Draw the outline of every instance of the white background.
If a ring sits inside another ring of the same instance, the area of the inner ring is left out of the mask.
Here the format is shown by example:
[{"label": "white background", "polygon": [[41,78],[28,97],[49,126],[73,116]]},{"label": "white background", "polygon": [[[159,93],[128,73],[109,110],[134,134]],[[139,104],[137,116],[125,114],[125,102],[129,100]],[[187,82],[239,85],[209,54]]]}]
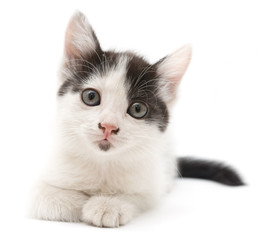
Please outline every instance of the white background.
[{"label": "white background", "polygon": [[[1,192],[0,199],[1,239],[111,239],[138,239],[142,238],[183,239],[258,239],[257,229],[258,203],[257,192],[258,188],[258,70],[258,5],[253,1],[133,1],[80,1],[0,1],[0,8],[0,129],[1,151],[0,186]],[[24,217],[28,192],[32,184],[49,154],[53,132],[53,120],[55,108],[57,74],[63,50],[63,41],[66,24],[76,8],[85,13],[93,26],[104,50],[112,48],[119,50],[133,49],[144,55],[153,63],[187,42],[193,45],[193,56],[191,64],[181,84],[179,97],[172,121],[174,125],[178,155],[189,155],[222,160],[234,166],[244,178],[248,186],[237,188],[226,187],[212,182],[197,180],[177,180],[174,191],[163,201],[159,207],[137,218],[128,225],[118,229],[101,229],[81,224],[59,223],[30,220]]]}]

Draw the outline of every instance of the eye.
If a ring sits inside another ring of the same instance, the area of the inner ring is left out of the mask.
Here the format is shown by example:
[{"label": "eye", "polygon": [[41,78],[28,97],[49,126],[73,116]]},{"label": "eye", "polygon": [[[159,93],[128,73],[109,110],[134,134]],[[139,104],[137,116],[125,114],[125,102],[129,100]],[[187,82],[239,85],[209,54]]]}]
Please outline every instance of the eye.
[{"label": "eye", "polygon": [[131,104],[128,109],[127,113],[134,118],[139,119],[143,118],[147,113],[148,112],[148,108],[146,104],[141,102],[136,102],[132,104]]},{"label": "eye", "polygon": [[82,100],[86,105],[91,106],[96,106],[100,104],[100,96],[98,92],[96,90],[92,89],[86,89],[82,92],[81,96]]}]

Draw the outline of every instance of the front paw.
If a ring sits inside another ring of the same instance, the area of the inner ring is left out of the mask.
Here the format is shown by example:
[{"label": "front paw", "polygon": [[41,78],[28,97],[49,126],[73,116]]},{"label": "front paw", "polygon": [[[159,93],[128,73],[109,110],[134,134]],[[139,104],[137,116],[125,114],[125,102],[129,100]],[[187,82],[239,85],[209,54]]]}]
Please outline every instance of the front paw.
[{"label": "front paw", "polygon": [[89,199],[83,207],[82,212],[82,220],[87,223],[100,227],[118,227],[127,223],[131,220],[135,212],[134,206],[131,204],[117,197],[97,196]]}]

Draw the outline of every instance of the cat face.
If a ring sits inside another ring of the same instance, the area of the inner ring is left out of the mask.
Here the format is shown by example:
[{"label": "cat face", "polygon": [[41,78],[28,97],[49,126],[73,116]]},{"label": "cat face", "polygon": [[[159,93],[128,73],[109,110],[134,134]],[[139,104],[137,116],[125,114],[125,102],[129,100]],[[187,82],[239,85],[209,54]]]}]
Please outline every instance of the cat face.
[{"label": "cat face", "polygon": [[62,69],[62,82],[58,92],[59,110],[59,116],[66,140],[82,148],[90,148],[97,152],[101,152],[106,154],[127,149],[142,150],[156,139],[165,132],[169,121],[169,111],[175,97],[177,87],[186,69],[190,59],[190,47],[185,47],[154,64],[150,64],[141,57],[129,52],[120,53],[102,50],[94,32],[82,13],[76,13],[71,19],[66,31],[64,63]]}]

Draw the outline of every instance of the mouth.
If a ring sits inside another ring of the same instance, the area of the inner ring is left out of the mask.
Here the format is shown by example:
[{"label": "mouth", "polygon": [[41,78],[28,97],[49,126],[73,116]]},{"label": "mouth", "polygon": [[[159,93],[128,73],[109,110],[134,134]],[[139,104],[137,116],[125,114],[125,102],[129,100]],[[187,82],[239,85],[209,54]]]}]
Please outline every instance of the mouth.
[{"label": "mouth", "polygon": [[107,151],[111,148],[111,143],[106,139],[99,141],[98,145],[100,149],[101,150],[106,152]]}]

